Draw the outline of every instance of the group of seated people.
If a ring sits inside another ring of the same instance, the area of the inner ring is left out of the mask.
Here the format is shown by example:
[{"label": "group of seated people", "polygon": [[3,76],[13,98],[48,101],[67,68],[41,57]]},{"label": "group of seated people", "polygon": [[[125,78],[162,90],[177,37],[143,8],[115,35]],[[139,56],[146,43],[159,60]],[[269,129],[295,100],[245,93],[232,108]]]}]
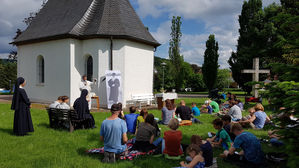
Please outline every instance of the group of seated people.
[{"label": "group of seated people", "polygon": [[[228,114],[214,120],[213,125],[218,132],[208,139],[204,140],[198,135],[193,135],[189,146],[182,144],[183,133],[178,130],[180,123],[178,119],[174,117],[181,112],[180,109],[177,114],[176,111],[180,108],[178,107],[175,111],[168,103],[162,112],[166,110],[172,110],[170,120],[168,120],[168,124],[169,130],[164,132],[163,139],[160,135],[160,130],[157,125],[158,123],[153,114],[150,114],[144,109],[140,111],[140,115],[134,113],[138,110],[134,107],[130,107],[130,114],[124,115],[123,119],[119,116],[122,112],[122,107],[118,104],[114,104],[111,108],[112,115],[102,122],[100,134],[101,139],[104,143],[104,157],[103,162],[107,163],[111,163],[115,162],[117,155],[127,151],[126,143],[128,142],[128,138],[127,134],[135,135],[134,144],[132,150],[137,150],[143,152],[147,152],[154,149],[167,156],[172,157],[182,156],[186,152],[188,156],[185,162],[180,163],[182,167],[210,167],[213,163],[213,147],[220,147],[225,151],[220,156],[229,161],[238,162],[256,167],[262,166],[264,157],[259,140],[253,134],[244,131],[242,125],[247,126],[247,120],[234,121],[230,115]],[[248,120],[256,126],[253,128],[259,128],[262,119],[266,121],[261,104],[258,104],[254,107],[255,111]],[[239,153],[235,150],[239,148],[243,149]],[[182,110],[187,107],[181,103]],[[251,119],[255,115],[255,120]],[[255,122],[254,122],[257,118],[259,119]],[[258,116],[264,116],[261,118]],[[165,119],[166,117],[162,115]]]},{"label": "group of seated people", "polygon": [[[128,138],[127,133],[134,134],[134,128],[133,130],[129,122],[132,118],[136,118],[140,117],[140,121],[137,125],[135,132],[134,144],[132,150],[137,150],[143,152],[147,152],[154,149],[161,150],[158,152],[167,155],[171,157],[183,155],[183,145],[181,144],[182,138],[182,132],[177,130],[179,127],[179,120],[176,118],[171,118],[168,123],[169,130],[164,132],[163,138],[161,138],[159,134],[160,130],[157,126],[157,123],[153,114],[149,114],[143,110],[144,116],[138,116],[138,114],[135,114],[134,107],[130,107],[130,113],[124,116],[125,120],[119,117],[122,110],[120,104],[114,104],[111,108],[111,116],[104,120],[101,126],[100,133],[100,138],[104,143],[104,158],[102,161],[106,163],[114,163],[118,154],[125,152],[127,148],[126,143],[128,142]],[[211,144],[207,141],[202,140],[200,136],[194,135],[191,139],[191,145],[187,149],[187,154],[191,157],[188,157],[189,165],[182,161],[181,166],[192,167],[200,167],[208,166],[212,165],[213,157],[213,153]]]},{"label": "group of seated people", "polygon": [[67,104],[69,101],[69,97],[67,96],[59,96],[57,100],[51,104],[50,103],[49,108],[58,109],[65,109],[69,110],[70,109],[74,109],[78,115],[78,120],[83,120],[82,125],[85,128],[95,128],[95,122],[93,117],[91,113],[90,113],[88,100],[87,99],[88,91],[85,89],[81,91],[81,95],[80,96],[74,103],[73,107],[71,107]]}]

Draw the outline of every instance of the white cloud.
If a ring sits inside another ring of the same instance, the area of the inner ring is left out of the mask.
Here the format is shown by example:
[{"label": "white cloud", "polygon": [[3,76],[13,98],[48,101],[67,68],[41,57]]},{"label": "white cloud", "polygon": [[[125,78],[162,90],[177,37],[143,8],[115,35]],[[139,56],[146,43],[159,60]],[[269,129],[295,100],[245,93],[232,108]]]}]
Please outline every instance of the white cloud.
[{"label": "white cloud", "polygon": [[8,51],[13,48],[7,43],[10,43],[15,35],[15,33],[18,28],[23,29],[25,28],[25,24],[22,22],[24,18],[28,17],[30,12],[36,12],[41,6],[43,0],[1,0],[0,11],[0,53],[3,53],[10,52]]},{"label": "white cloud", "polygon": [[[195,63],[201,65],[203,62],[203,58],[205,47],[205,43],[208,38],[209,34],[215,34],[216,39],[219,43],[219,55],[220,53],[219,62],[222,68],[226,68],[229,66],[227,62],[232,52],[236,49],[237,41],[239,35],[238,30],[239,28],[238,17],[241,13],[243,1],[241,0],[183,0],[185,1],[177,0],[136,0],[139,6],[137,10],[141,17],[151,16],[157,18],[163,15],[168,15],[169,18],[174,15],[178,15],[183,17],[183,19],[190,19],[195,21],[204,22],[206,31],[201,34],[192,35],[187,33],[183,34],[182,41],[182,45],[181,49],[184,56],[185,60],[191,63]],[[160,25],[156,32],[152,32],[154,36],[160,43],[165,44],[168,42],[170,30],[170,20]],[[263,0],[263,6],[266,6],[274,2],[279,3],[280,0]]]},{"label": "white cloud", "polygon": [[9,54],[10,53],[0,53],[0,59],[7,59]]}]

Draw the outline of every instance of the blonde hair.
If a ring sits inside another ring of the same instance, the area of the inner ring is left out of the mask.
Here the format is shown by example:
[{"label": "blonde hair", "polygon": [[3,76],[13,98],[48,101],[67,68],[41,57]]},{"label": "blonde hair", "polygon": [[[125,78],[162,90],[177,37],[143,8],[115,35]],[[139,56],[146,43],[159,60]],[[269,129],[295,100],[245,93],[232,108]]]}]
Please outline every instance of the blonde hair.
[{"label": "blonde hair", "polygon": [[183,100],[181,100],[180,103],[181,105],[185,105],[185,101]]},{"label": "blonde hair", "polygon": [[261,103],[257,103],[254,108],[255,108],[256,111],[264,111],[264,108],[262,104]]},{"label": "blonde hair", "polygon": [[169,121],[168,126],[169,128],[173,130],[177,130],[179,127],[179,123],[178,119],[174,118],[173,118]]}]

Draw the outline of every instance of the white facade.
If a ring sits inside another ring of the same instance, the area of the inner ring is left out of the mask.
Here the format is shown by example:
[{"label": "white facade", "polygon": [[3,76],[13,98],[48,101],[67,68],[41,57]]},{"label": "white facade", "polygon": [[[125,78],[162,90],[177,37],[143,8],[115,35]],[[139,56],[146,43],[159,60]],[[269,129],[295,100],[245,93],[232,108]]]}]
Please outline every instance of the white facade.
[{"label": "white facade", "polygon": [[[93,59],[93,77],[98,79],[97,84],[93,91],[99,96],[101,106],[104,107],[107,105],[106,82],[102,80],[105,79],[105,71],[109,70],[110,60],[110,39],[93,39],[87,40],[67,39],[59,40],[22,45],[18,45],[18,76],[24,77],[27,82],[26,90],[29,97],[32,101],[49,103],[56,100],[58,96],[65,95],[69,96],[71,105],[80,95],[79,84],[81,80],[81,76],[87,73],[87,59],[90,55]],[[121,40],[115,39],[113,42],[113,70],[118,70],[122,73],[123,93],[123,104],[126,105],[126,102],[131,99],[132,94],[147,94],[153,92],[153,76],[154,54],[154,47],[152,46],[127,40]],[[44,60],[44,83],[40,83],[40,66],[39,61],[42,57]]]}]

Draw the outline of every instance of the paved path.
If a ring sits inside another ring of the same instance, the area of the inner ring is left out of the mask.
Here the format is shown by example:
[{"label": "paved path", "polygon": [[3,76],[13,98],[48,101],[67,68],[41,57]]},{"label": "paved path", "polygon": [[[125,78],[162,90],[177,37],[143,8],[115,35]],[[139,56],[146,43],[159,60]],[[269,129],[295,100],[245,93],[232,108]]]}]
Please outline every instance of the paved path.
[{"label": "paved path", "polygon": [[208,96],[209,95],[201,94],[178,94],[178,97],[181,98],[207,98]]},{"label": "paved path", "polygon": [[0,102],[11,102],[12,98],[12,95],[0,95]]}]

